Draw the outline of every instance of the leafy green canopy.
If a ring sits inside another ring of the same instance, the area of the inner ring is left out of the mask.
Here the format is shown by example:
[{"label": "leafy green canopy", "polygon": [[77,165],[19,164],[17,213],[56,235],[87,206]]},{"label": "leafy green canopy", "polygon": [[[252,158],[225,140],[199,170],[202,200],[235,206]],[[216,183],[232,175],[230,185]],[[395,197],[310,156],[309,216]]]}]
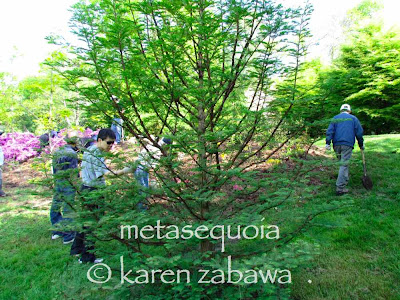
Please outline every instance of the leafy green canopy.
[{"label": "leafy green canopy", "polygon": [[398,132],[400,129],[400,121],[398,117],[400,110],[400,102],[399,98],[400,86],[400,75],[397,65],[400,58],[400,33],[395,31],[383,32],[381,26],[373,25],[369,25],[361,30],[352,38],[351,43],[342,46],[342,51],[337,63],[337,70],[333,70],[330,74],[331,81],[333,81],[337,88],[332,96],[336,98],[341,97],[347,102],[357,108],[357,114],[362,122],[367,132],[383,133]]},{"label": "leafy green canopy", "polygon": [[[353,112],[360,120],[367,134],[374,133],[385,133],[398,132],[400,128],[400,123],[398,116],[400,112],[399,101],[399,74],[397,66],[399,58],[400,34],[399,30],[395,28],[384,30],[382,22],[375,15],[382,7],[378,2],[369,0],[364,0],[357,6],[349,11],[346,18],[343,22],[344,44],[338,45],[339,51],[338,56],[331,65],[324,66],[317,59],[303,64],[298,75],[298,96],[296,100],[296,104],[290,112],[290,118],[293,126],[304,126],[309,135],[317,138],[324,135],[330,119],[339,112],[340,104],[347,103],[352,105]],[[292,84],[290,80],[286,79],[279,83],[272,106],[282,113],[291,104],[287,96],[288,87]]]},{"label": "leafy green canopy", "polygon": [[27,77],[15,84],[10,77],[5,74],[0,74],[0,111],[3,117],[0,121],[4,131],[10,132],[21,131],[28,131],[40,135],[52,129],[59,130],[68,126],[75,125],[76,112],[71,110],[71,106],[67,103],[68,93],[62,89],[62,78],[54,73],[42,69],[44,75]]},{"label": "leafy green canopy", "polygon": [[[290,118],[293,126],[304,126],[308,134],[313,137],[323,136],[331,117],[339,113],[339,107],[344,103],[348,103],[352,106],[353,112],[360,120],[366,133],[385,133],[398,132],[400,128],[400,122],[398,116],[400,112],[399,87],[400,78],[397,63],[400,57],[400,33],[394,30],[384,32],[379,25],[367,25],[358,30],[346,44],[342,45],[340,55],[334,62],[332,66],[324,66],[317,60],[308,62],[302,66],[298,78],[298,90],[299,96],[296,100],[296,105],[290,112]],[[277,111],[284,111],[290,104],[287,97],[287,87],[292,84],[287,80],[279,84],[272,106],[277,107]]]}]

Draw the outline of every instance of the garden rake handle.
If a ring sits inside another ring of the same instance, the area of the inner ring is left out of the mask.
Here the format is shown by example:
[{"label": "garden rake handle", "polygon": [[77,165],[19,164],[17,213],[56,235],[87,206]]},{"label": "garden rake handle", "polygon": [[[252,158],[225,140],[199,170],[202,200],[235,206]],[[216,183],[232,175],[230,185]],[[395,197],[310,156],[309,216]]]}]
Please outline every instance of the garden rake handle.
[{"label": "garden rake handle", "polygon": [[365,157],[364,150],[361,149],[362,158],[363,164],[364,176],[367,176],[367,172],[366,167]]}]

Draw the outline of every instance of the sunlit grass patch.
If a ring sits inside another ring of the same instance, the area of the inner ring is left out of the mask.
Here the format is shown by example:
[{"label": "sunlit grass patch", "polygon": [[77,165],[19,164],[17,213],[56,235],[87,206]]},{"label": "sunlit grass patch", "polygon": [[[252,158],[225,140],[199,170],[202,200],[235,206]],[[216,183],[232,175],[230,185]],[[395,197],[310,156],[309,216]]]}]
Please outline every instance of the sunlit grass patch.
[{"label": "sunlit grass patch", "polygon": [[[351,191],[349,196],[353,199],[354,205],[346,210],[342,210],[324,215],[315,220],[314,225],[305,238],[317,241],[321,246],[321,254],[315,258],[313,265],[306,269],[298,270],[295,276],[293,294],[294,299],[399,299],[400,291],[398,283],[400,279],[400,255],[398,248],[400,241],[400,177],[399,156],[392,151],[400,147],[400,135],[365,136],[367,165],[369,173],[374,183],[373,191],[366,191],[361,184],[362,169],[360,152],[356,145],[350,169],[351,175],[349,185]],[[335,180],[331,179],[330,184],[334,186]],[[319,141],[319,145],[324,146],[324,141]]]}]

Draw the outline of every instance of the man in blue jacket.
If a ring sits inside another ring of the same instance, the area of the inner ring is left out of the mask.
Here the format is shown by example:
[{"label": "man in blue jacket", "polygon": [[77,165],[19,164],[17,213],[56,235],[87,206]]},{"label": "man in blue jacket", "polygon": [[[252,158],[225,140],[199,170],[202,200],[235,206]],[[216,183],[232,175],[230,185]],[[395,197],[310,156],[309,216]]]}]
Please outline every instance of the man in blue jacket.
[{"label": "man in blue jacket", "polygon": [[348,167],[354,146],[356,137],[360,148],[360,149],[364,150],[363,133],[363,129],[359,121],[355,116],[351,115],[351,108],[349,104],[343,104],[340,109],[341,113],[335,116],[328,127],[326,134],[326,149],[331,150],[331,140],[333,143],[334,150],[340,162],[340,168],[336,183],[336,195],[342,195],[347,193],[350,191],[346,188],[349,178],[349,174]]}]

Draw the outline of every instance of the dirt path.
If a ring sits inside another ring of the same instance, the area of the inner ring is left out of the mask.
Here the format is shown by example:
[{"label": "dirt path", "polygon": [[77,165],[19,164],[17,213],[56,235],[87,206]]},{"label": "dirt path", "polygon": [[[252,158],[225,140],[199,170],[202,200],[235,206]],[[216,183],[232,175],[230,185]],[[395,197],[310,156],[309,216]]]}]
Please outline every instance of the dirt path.
[{"label": "dirt path", "polygon": [[0,214],[13,213],[23,213],[28,211],[26,210],[33,210],[41,214],[47,214],[51,203],[51,197],[45,196],[42,193],[49,189],[37,185],[32,182],[33,180],[44,179],[44,174],[34,169],[32,161],[21,163],[14,163],[16,162],[8,163],[3,169],[3,189],[6,193],[8,197],[0,198]]}]

